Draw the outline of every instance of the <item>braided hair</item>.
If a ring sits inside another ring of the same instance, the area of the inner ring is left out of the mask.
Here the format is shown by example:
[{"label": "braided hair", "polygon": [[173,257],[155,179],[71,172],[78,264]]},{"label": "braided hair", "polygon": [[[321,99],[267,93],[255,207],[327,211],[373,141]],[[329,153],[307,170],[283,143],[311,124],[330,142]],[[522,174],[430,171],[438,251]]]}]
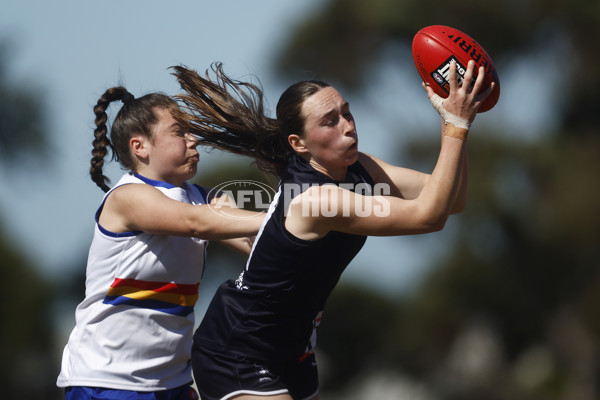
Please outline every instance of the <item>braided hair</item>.
[{"label": "braided hair", "polygon": [[[152,139],[152,127],[159,121],[154,109],[166,109],[179,118],[181,113],[176,101],[165,94],[159,93],[151,93],[137,99],[122,86],[108,88],[99,99],[93,110],[96,117],[90,171],[91,179],[106,193],[109,189],[108,184],[111,180],[103,174],[104,160],[110,148],[113,161],[118,161],[127,170],[136,171],[136,162],[129,148],[129,142],[132,136],[139,135]],[[123,101],[123,105],[117,114],[112,125],[109,138],[107,125],[108,117],[106,111],[112,101]]]}]

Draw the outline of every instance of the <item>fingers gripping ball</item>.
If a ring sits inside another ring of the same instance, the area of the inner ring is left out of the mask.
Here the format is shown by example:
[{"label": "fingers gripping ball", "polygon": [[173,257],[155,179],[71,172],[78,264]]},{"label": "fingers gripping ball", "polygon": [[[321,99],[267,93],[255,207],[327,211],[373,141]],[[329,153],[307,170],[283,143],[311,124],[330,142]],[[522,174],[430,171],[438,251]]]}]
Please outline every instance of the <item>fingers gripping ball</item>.
[{"label": "fingers gripping ball", "polygon": [[496,87],[480,106],[478,112],[484,112],[493,108],[499,99],[500,85],[498,74],[492,60],[484,49],[473,38],[458,30],[450,27],[439,25],[433,25],[424,28],[417,32],[413,39],[412,48],[413,60],[422,79],[427,84],[442,98],[448,97],[449,91],[449,75],[450,63],[453,59],[457,65],[457,70],[459,77],[459,83],[462,84],[463,77],[467,69],[468,60],[474,60],[478,66],[483,66],[485,70],[484,82],[482,90],[487,89],[492,82],[496,82]]}]

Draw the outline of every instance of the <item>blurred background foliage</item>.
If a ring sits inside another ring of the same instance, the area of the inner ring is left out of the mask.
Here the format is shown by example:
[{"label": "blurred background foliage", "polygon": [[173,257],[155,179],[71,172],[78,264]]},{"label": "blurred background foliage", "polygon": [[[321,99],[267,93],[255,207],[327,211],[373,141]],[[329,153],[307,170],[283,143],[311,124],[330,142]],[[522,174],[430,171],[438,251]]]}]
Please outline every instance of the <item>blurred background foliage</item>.
[{"label": "blurred background foliage", "polygon": [[[430,0],[330,0],[294,29],[288,43],[282,48],[274,68],[285,82],[300,79],[309,71],[351,93],[359,94],[367,88],[383,53],[393,46],[409,47],[414,33],[425,25],[444,24],[461,29],[480,41],[495,61],[502,81],[502,68],[540,49],[554,49],[567,57],[569,70],[547,85],[561,89],[556,128],[533,140],[515,140],[519,133],[506,136],[502,124],[482,129],[476,125],[469,144],[471,168],[469,202],[465,212],[453,218],[448,254],[433,260],[434,266],[412,291],[395,296],[383,295],[360,285],[340,284],[329,301],[319,336],[319,357],[323,399],[387,399],[590,400],[600,398],[600,319],[596,308],[600,303],[599,247],[600,227],[598,172],[600,168],[600,136],[597,123],[600,106],[592,91],[600,86],[600,58],[596,38],[600,37],[600,3],[592,0],[568,1],[531,0],[492,2],[457,0],[450,7]],[[2,330],[0,378],[5,398],[49,398],[57,392],[53,386],[58,366],[48,366],[54,355],[52,324],[48,319],[53,306],[47,293],[59,291],[65,297],[81,299],[83,276],[69,278],[60,289],[42,279],[24,255],[16,253],[7,231],[0,235],[1,312]],[[12,157],[44,150],[43,110],[36,96],[3,79],[4,56],[0,58],[0,165],[7,168]],[[273,185],[277,182],[252,168],[247,161],[233,164],[199,175],[198,181],[207,186],[231,179],[253,179]],[[433,159],[440,144],[424,133],[403,147],[396,162],[409,165]],[[237,272],[244,261],[212,244],[209,257]],[[390,132],[389,138],[402,136],[403,131]]]},{"label": "blurred background foliage", "polygon": [[[0,384],[3,388],[3,398],[12,399],[32,398],[54,392],[55,379],[52,375],[56,368],[47,368],[55,362],[54,352],[49,350],[54,347],[51,325],[51,300],[52,284],[46,281],[25,254],[20,253],[9,232],[4,227],[2,215],[7,211],[0,206],[0,360]],[[4,73],[10,50],[8,44],[0,40],[0,167],[9,169],[16,161],[23,162],[27,160],[43,160],[48,154],[46,133],[43,127],[45,119],[44,104],[40,92],[31,87],[24,89],[20,82],[12,82],[7,79]]]}]

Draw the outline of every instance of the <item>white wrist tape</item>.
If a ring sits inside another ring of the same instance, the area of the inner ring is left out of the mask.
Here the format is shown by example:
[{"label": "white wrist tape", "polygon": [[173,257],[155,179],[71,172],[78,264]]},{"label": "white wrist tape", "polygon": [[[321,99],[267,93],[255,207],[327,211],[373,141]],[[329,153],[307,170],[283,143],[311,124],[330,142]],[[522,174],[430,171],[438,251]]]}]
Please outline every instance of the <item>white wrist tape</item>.
[{"label": "white wrist tape", "polygon": [[430,100],[433,106],[443,119],[446,124],[451,124],[458,128],[461,128],[469,130],[470,128],[471,122],[463,118],[449,112],[443,107],[443,100],[438,94],[433,94]]}]

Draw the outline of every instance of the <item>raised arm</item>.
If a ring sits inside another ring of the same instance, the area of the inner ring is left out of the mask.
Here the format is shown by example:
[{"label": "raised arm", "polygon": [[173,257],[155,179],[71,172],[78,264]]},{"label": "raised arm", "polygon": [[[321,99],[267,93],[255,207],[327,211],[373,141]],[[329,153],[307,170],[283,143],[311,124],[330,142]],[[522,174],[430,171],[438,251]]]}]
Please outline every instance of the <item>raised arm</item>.
[{"label": "raised arm", "polygon": [[408,200],[414,199],[418,197],[430,176],[430,174],[390,164],[370,154],[362,153],[359,156],[359,161],[373,179],[375,183],[387,185],[390,187],[389,195]]},{"label": "raised arm", "polygon": [[[435,168],[424,184],[418,196],[412,199],[383,195],[367,196],[349,191],[334,185],[312,187],[294,199],[290,205],[288,216],[286,220],[286,228],[295,235],[303,239],[312,240],[325,236],[329,231],[338,231],[355,234],[378,236],[389,236],[428,233],[442,229],[451,210],[458,190],[462,156],[465,143],[462,139],[446,135],[443,139],[440,154]],[[466,135],[466,131],[449,125],[446,132],[458,135]],[[407,172],[408,177],[415,175]]]},{"label": "raised arm", "polygon": [[[462,152],[461,167],[459,177],[458,189],[450,210],[450,214],[454,214],[462,212],[466,206],[467,198],[468,187],[469,173],[469,167],[468,154],[466,145]],[[445,122],[442,119],[442,139],[443,139],[446,126]]]},{"label": "raised arm", "polygon": [[[467,178],[466,140],[469,128],[481,103],[493,90],[493,86],[480,93],[484,78],[481,70],[472,88],[470,84],[474,74],[474,63],[469,63],[463,87],[458,86],[456,66],[452,65],[450,71],[450,96],[442,101],[430,88],[426,87],[429,98],[444,120],[442,143],[437,163],[431,175],[393,166],[364,153],[360,159],[378,183],[389,184],[388,196],[364,196],[336,187],[322,187],[309,189],[292,202],[286,226],[293,234],[306,239],[315,239],[323,236],[332,230],[365,235],[396,235],[426,233],[442,229],[449,215],[463,208],[466,196]],[[308,210],[325,209],[328,213],[312,213],[298,218],[306,208],[306,202],[311,205]]]}]

